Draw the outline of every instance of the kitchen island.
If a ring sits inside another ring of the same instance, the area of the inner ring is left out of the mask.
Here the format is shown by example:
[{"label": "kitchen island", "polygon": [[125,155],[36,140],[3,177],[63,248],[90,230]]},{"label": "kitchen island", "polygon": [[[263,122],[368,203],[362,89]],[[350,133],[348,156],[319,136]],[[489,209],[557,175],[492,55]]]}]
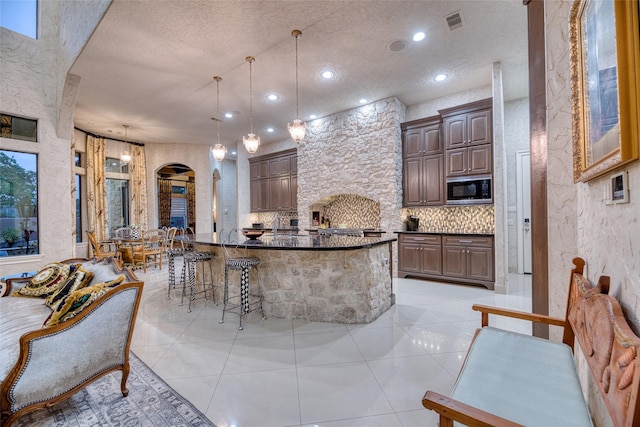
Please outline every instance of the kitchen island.
[{"label": "kitchen island", "polygon": [[[214,252],[214,279],[217,302],[221,300],[224,277],[225,249],[230,257],[255,257],[260,259],[259,272],[259,290],[255,276],[252,278],[251,291],[264,297],[263,305],[266,317],[293,318],[314,321],[345,323],[370,323],[391,307],[394,299],[392,284],[392,245],[396,237],[307,236],[273,235],[236,244],[225,244],[224,251],[220,241],[214,236],[198,233],[194,238],[196,250]],[[240,277],[231,276],[229,280],[230,290],[238,293]]]}]

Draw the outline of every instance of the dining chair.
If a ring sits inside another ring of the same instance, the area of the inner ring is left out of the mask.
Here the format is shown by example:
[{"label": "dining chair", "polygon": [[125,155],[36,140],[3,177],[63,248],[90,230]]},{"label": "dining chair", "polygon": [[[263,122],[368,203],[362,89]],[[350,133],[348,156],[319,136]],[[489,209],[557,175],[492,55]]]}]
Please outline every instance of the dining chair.
[{"label": "dining chair", "polygon": [[146,270],[148,261],[149,263],[149,258],[153,258],[152,263],[158,266],[158,269],[162,270],[162,256],[165,250],[166,234],[163,229],[153,229],[141,232],[141,241],[136,243],[133,247],[133,258],[134,264],[142,264],[144,273]]},{"label": "dining chair", "polygon": [[117,248],[112,250],[111,247],[114,243],[106,242],[98,242],[93,231],[86,231],[87,236],[89,240],[93,253],[93,257],[101,259],[110,257],[119,258],[118,256],[119,252],[118,252]]}]

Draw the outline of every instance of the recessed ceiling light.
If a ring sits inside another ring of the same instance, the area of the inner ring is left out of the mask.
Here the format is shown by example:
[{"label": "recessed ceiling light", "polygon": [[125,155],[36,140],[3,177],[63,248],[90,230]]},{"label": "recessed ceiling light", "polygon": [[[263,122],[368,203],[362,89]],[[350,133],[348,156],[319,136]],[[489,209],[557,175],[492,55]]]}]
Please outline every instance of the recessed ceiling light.
[{"label": "recessed ceiling light", "polygon": [[268,130],[266,131],[270,133],[274,132],[274,128],[273,127],[269,127],[265,130]]},{"label": "recessed ceiling light", "polygon": [[311,119],[315,119],[318,117],[314,114],[313,114],[308,117]]},{"label": "recessed ceiling light", "polygon": [[413,35],[413,41],[419,42],[417,41],[422,41],[426,36],[424,32],[418,32]]},{"label": "recessed ceiling light", "polygon": [[367,102],[367,100],[363,98],[359,100],[359,103],[362,104],[366,104]]},{"label": "recessed ceiling light", "polygon": [[236,155],[237,154],[236,151],[232,151],[232,155]]},{"label": "recessed ceiling light", "polygon": [[443,74],[439,74],[434,77],[434,80],[438,82],[446,80],[449,77],[448,74],[441,73]]},{"label": "recessed ceiling light", "polygon": [[321,72],[321,77],[325,79],[330,79],[334,77],[335,75],[336,74],[332,71],[328,70]]},{"label": "recessed ceiling light", "polygon": [[224,117],[228,118],[232,118],[233,116],[233,114],[231,113],[226,113],[225,112]]},{"label": "recessed ceiling light", "polygon": [[279,99],[278,95],[274,94],[268,94],[267,97],[268,100],[274,101]]}]

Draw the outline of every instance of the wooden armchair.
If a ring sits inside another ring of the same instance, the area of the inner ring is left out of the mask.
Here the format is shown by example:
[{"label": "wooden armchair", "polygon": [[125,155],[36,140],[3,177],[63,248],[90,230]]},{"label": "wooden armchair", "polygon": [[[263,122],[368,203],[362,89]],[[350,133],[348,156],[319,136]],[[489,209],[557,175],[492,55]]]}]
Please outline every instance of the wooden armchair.
[{"label": "wooden armchair", "polygon": [[93,253],[93,257],[101,259],[106,258],[112,257],[117,258],[119,253],[117,248],[113,248],[111,243],[102,242],[98,242],[95,236],[95,233],[91,231],[87,231],[86,233],[90,243]]},{"label": "wooden armchair", "polygon": [[165,250],[166,240],[166,232],[161,229],[154,229],[142,232],[141,237],[141,242],[133,247],[133,261],[134,265],[138,264],[142,264],[144,273],[146,270],[148,261],[149,263],[149,258],[153,258],[152,263],[158,266],[159,269],[162,269],[162,256]]}]

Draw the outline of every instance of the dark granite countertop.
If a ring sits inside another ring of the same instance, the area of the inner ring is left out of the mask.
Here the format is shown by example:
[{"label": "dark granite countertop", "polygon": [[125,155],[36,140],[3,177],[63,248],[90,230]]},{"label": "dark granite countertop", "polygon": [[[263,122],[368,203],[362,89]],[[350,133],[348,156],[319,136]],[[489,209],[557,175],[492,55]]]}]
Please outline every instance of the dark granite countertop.
[{"label": "dark granite countertop", "polygon": [[424,234],[447,235],[459,235],[482,236],[494,236],[494,233],[483,233],[455,232],[451,232],[429,231],[394,231],[395,234]]},{"label": "dark granite countertop", "polygon": [[[252,249],[279,250],[350,250],[368,248],[396,241],[398,237],[367,237],[333,236],[328,237],[318,236],[296,235],[291,236],[287,235],[271,236],[264,235],[258,239],[252,240],[246,240],[238,243],[224,244],[228,247],[238,247]],[[196,234],[193,240],[197,244],[216,246],[222,246],[222,243],[216,237],[209,234]]]}]

